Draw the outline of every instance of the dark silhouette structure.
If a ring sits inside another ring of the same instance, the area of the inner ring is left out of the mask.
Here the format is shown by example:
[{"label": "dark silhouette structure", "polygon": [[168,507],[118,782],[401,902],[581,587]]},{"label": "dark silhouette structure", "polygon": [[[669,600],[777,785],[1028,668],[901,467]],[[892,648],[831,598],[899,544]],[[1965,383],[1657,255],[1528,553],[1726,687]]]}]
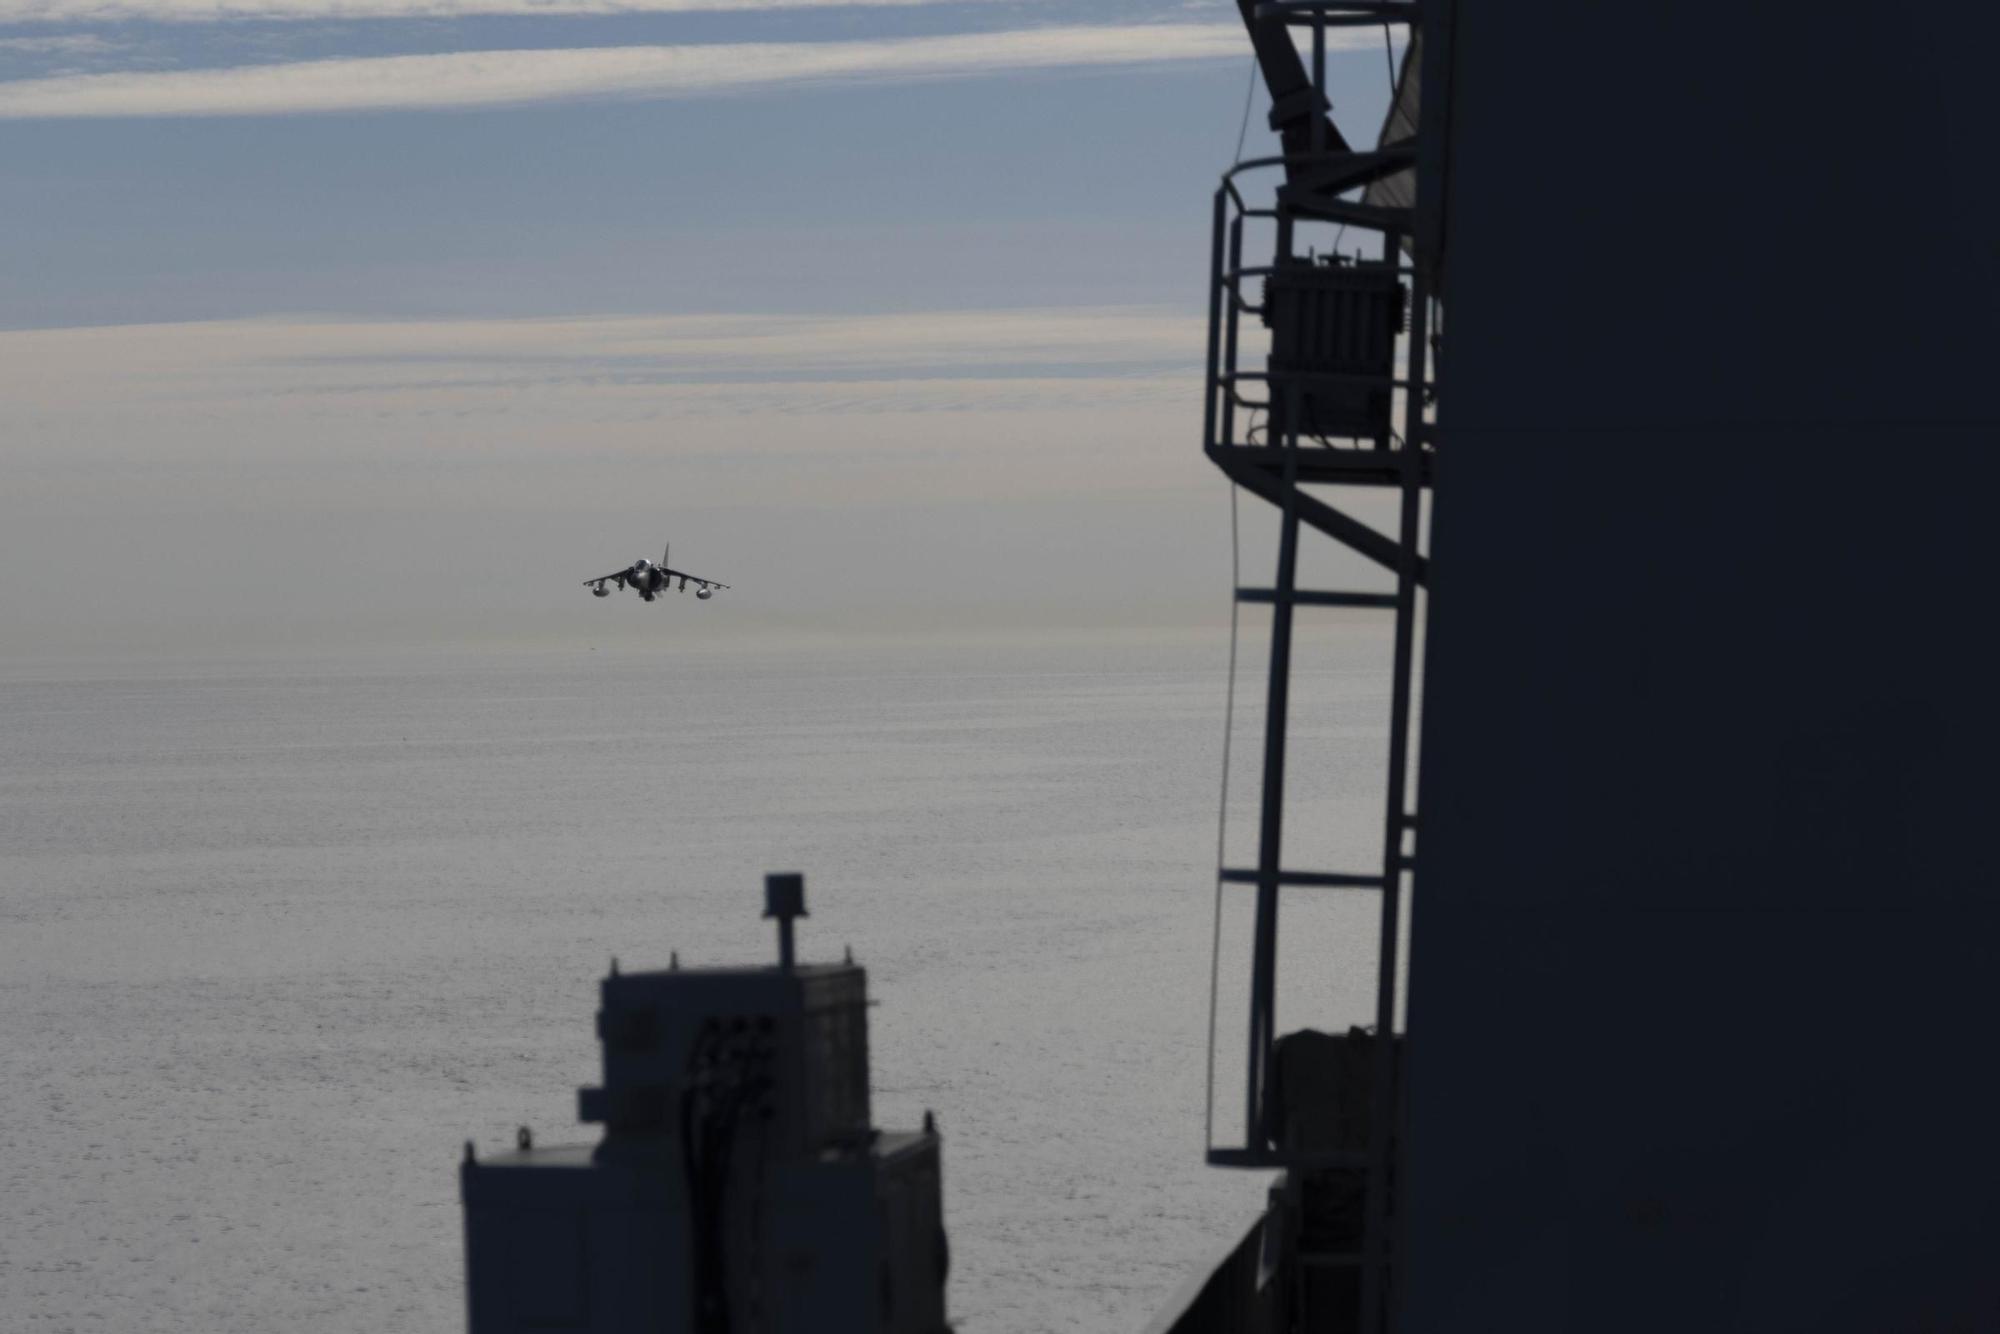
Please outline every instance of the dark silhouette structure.
[{"label": "dark silhouette structure", "polygon": [[[1206,449],[1235,481],[1282,510],[1272,667],[1260,864],[1221,873],[1259,895],[1243,1139],[1212,1147],[1211,1160],[1291,1168],[1272,1214],[1158,1329],[1575,1330],[2000,1330],[2000,1086],[1986,1069],[2000,998],[2000,650],[1986,606],[2000,532],[1982,511],[2000,483],[2000,425],[1987,366],[2000,342],[2000,269],[1983,10],[1896,20],[1851,7],[1243,2],[1284,155],[1234,169],[1218,198]],[[1397,695],[1380,870],[1293,868],[1280,856],[1289,608],[1382,605],[1399,619],[1393,683],[1405,688],[1411,598],[1427,632],[1418,801],[1406,804],[1407,714]],[[1274,1034],[1269,1016],[1280,890],[1380,893],[1385,961],[1371,1068],[1354,1071],[1358,1042]],[[1418,34],[1381,146],[1357,152],[1318,124],[1325,32],[1388,21]],[[1288,588],[1299,534],[1318,531],[1395,571],[1393,601]],[[1361,530],[1324,486],[1400,487],[1402,530]],[[1413,906],[1407,1031],[1392,1042],[1394,917],[1403,890]],[[1330,258],[1300,237],[1326,221],[1385,237],[1370,254]],[[1315,1254],[1304,1240],[1358,1190],[1365,1203],[1342,1254]],[[1376,1109],[1363,1158],[1299,1147],[1353,1142],[1355,1089]],[[1426,552],[1407,503],[1428,485],[1435,500]],[[1243,252],[1245,228],[1275,240],[1270,261]],[[1242,184],[1258,169],[1278,178],[1263,196]],[[1312,1275],[1359,1269],[1359,1285]]]},{"label": "dark silhouette structure", "polygon": [[[2000,1007],[1999,658],[1984,585],[2000,564],[2000,532],[1983,511],[2000,485],[2000,417],[1990,385],[2000,306],[1986,11],[1960,7],[1887,26],[1854,6],[1505,5],[1459,0],[1451,26],[1451,107],[1442,174],[1450,282],[1449,384],[1439,434],[1411,995],[1403,1330],[1963,1330],[2000,1328],[2000,1092],[1985,1056]],[[1870,237],[1861,201],[1900,195],[1911,203]],[[1564,169],[1537,177],[1531,150],[1559,146]]]},{"label": "dark silhouette structure", "polygon": [[598,1145],[536,1147],[524,1127],[515,1153],[476,1159],[469,1143],[461,1172],[467,1251],[468,1328],[475,1334],[575,1331],[579,1334],[949,1334],[943,1297],[949,1257],[942,1222],[939,1136],[929,1114],[920,1132],[883,1132],[870,1126],[865,972],[854,963],[800,964],[794,956],[793,919],[805,915],[803,876],[768,876],[766,916],[778,920],[780,960],[775,967],[681,969],[607,976],[597,1023],[604,1056],[604,1084],[579,1090],[580,1119],[606,1128]]},{"label": "dark silhouette structure", "polygon": [[[1288,1169],[1271,1211],[1265,1249],[1286,1279],[1262,1320],[1327,1329],[1379,1328],[1392,1290],[1397,1041],[1389,1040],[1400,1012],[1396,960],[1416,822],[1410,782],[1418,593],[1431,575],[1421,547],[1423,499],[1433,482],[1438,381],[1431,362],[1442,275],[1440,190],[1416,188],[1438,163],[1444,99],[1415,100],[1421,51],[1437,57],[1447,44],[1423,39],[1411,4],[1263,4],[1242,0],[1241,9],[1273,104],[1269,119],[1283,152],[1233,166],[1215,196],[1204,451],[1240,488],[1279,510],[1279,552],[1271,585],[1238,587],[1236,600],[1271,607],[1256,865],[1218,868],[1218,893],[1255,893],[1241,1134],[1211,1129],[1208,1161],[1220,1166]],[[1286,854],[1285,795],[1294,619],[1322,607],[1375,610],[1394,618],[1388,750],[1380,841],[1343,867],[1299,866]],[[1379,902],[1375,1024],[1341,1035],[1276,1032],[1278,935],[1286,893],[1367,892]],[[1356,151],[1328,115],[1326,61],[1329,35],[1351,25],[1402,26],[1409,37],[1395,106],[1375,148]],[[1387,575],[1387,588],[1300,588],[1300,545],[1315,536],[1347,546]],[[1398,498],[1395,531],[1386,534],[1354,517],[1345,496],[1386,487]]]}]

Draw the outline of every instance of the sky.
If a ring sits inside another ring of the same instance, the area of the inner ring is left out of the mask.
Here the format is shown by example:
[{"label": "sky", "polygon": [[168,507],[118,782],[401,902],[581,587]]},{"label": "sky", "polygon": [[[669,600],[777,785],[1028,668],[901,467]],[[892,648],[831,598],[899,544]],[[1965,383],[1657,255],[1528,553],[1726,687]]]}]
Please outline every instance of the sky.
[{"label": "sky", "polygon": [[[1215,180],[1234,158],[1249,92],[1248,156],[1273,145],[1233,3],[1027,0],[784,0],[0,0],[0,661],[491,643],[573,644],[671,635],[709,639],[1197,627],[1227,616],[1229,489],[1198,453],[1208,215]],[[676,565],[734,586],[700,607],[588,599],[579,581],[659,552],[672,539]],[[1351,29],[1330,59],[1338,120],[1371,138],[1389,93],[1382,33]]]}]

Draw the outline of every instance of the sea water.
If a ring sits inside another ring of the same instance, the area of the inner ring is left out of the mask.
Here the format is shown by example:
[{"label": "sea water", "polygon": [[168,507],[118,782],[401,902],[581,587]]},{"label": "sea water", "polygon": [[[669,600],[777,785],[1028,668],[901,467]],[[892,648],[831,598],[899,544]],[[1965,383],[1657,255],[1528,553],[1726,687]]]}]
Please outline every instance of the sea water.
[{"label": "sea water", "polygon": [[[803,958],[836,959],[848,945],[870,973],[875,1121],[908,1128],[934,1109],[943,1133],[953,1319],[969,1334],[1132,1330],[1239,1235],[1262,1201],[1263,1178],[1202,1166],[1216,831],[1227,643],[1201,640],[858,647],[729,653],[539,651],[0,669],[0,1325],[19,1330],[450,1331],[464,1324],[457,1165],[465,1140],[496,1151],[525,1123],[543,1144],[595,1138],[575,1121],[575,1087],[596,1082],[595,986],[609,966],[769,962],[775,949],[760,912],[766,870],[804,870],[810,916],[798,926]],[[1322,755],[1294,757],[1294,788],[1323,829],[1362,828],[1379,802],[1381,643],[1365,638],[1300,685]],[[1302,956],[1319,1000],[1365,1010],[1371,918],[1352,914]],[[1256,761],[1254,728],[1237,736],[1239,788]],[[1241,1105],[1233,1088],[1218,1098],[1219,1140]],[[1222,1027],[1225,1071],[1241,1036],[1233,1018]]]}]

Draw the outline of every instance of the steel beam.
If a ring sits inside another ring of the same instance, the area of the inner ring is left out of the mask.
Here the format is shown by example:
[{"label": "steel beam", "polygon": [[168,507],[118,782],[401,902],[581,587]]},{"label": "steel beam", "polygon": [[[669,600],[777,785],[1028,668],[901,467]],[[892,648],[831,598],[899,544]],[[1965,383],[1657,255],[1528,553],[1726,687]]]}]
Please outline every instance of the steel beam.
[{"label": "steel beam", "polygon": [[[1297,518],[1391,571],[1399,569],[1401,560],[1400,543],[1334,508],[1319,499],[1299,490],[1297,482],[1274,476],[1262,467],[1234,465],[1231,460],[1217,459],[1218,464],[1239,485],[1282,509],[1295,503]],[[1418,555],[1414,559],[1415,578],[1420,585],[1428,581],[1428,561]],[[1282,449],[1281,454],[1296,455],[1305,451]]]}]

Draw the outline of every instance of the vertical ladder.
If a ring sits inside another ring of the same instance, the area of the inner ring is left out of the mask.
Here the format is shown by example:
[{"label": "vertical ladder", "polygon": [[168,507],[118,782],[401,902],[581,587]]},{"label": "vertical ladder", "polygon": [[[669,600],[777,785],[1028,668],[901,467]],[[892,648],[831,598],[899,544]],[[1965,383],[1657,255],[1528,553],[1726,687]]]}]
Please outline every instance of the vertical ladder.
[{"label": "vertical ladder", "polygon": [[[1237,587],[1236,602],[1271,606],[1271,638],[1255,867],[1218,867],[1218,895],[1231,885],[1254,886],[1244,1131],[1239,1145],[1209,1144],[1209,1162],[1219,1165],[1360,1172],[1366,1199],[1361,1251],[1317,1262],[1360,1266],[1359,1329],[1378,1334],[1386,1328],[1392,1287],[1392,1192],[1400,1106],[1396,1027],[1402,902],[1417,825],[1410,789],[1417,594],[1430,573],[1419,546],[1434,453],[1429,411],[1437,394],[1432,349],[1439,223],[1433,179],[1444,64],[1443,14],[1421,15],[1415,4],[1346,0],[1243,0],[1244,13],[1274,97],[1273,128],[1287,115],[1285,155],[1242,162],[1225,175],[1214,200],[1204,449],[1231,481],[1279,510],[1278,555],[1271,587]],[[1379,895],[1378,957],[1366,1151],[1299,1153],[1270,1139],[1265,1101],[1275,1049],[1279,891],[1287,886],[1366,890]],[[1286,865],[1284,809],[1294,616],[1299,607],[1365,608],[1388,612],[1394,621],[1389,734],[1379,867],[1371,871],[1307,870]],[[1388,123],[1404,111],[1412,132],[1370,151],[1351,150],[1324,115],[1326,30],[1361,25],[1403,25],[1411,39],[1398,93],[1421,62],[1425,106],[1399,96]],[[1306,528],[1330,537],[1393,575],[1392,591],[1302,590],[1297,583],[1299,544]],[[1365,524],[1304,488],[1308,485],[1393,488],[1399,501],[1393,536]],[[1378,260],[1299,255],[1303,231],[1327,223],[1380,238]],[[1241,364],[1240,322],[1254,314],[1272,328],[1272,353],[1263,368]],[[1245,222],[1268,224],[1276,240],[1269,265],[1244,266]],[[1238,182],[1278,169],[1284,173],[1268,207],[1252,207]],[[1304,83],[1287,27],[1310,33],[1311,84]],[[1407,302],[1408,324],[1400,339],[1383,301]]]}]

